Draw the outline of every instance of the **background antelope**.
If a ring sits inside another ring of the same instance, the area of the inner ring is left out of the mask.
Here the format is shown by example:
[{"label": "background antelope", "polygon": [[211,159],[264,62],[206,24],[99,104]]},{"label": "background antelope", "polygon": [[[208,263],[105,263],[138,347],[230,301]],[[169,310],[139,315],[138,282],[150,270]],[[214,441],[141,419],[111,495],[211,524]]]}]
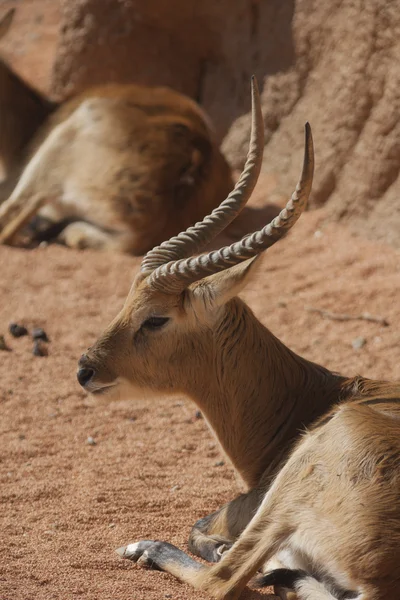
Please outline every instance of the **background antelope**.
[{"label": "background antelope", "polygon": [[146,567],[164,570],[219,599],[236,599],[259,568],[266,574],[254,582],[258,585],[274,584],[281,597],[292,588],[301,600],[333,599],[394,600],[399,598],[400,570],[400,385],[341,376],[296,355],[266,329],[237,295],[256,270],[257,257],[292,227],[305,207],[311,189],[314,163],[311,129],[306,125],[305,154],[301,178],[291,199],[278,217],[258,232],[218,251],[192,256],[235,218],[253,191],[260,169],[263,144],[263,125],[257,89],[253,83],[253,120],[250,147],[245,169],[233,192],[209,217],[147,253],[122,310],[79,363],[78,380],[87,391],[112,398],[146,389],[159,393],[185,393],[196,402],[228,457],[248,487],[248,491],[194,525],[189,538],[189,550],[216,565],[202,565],[169,543],[149,540],[132,543],[118,550],[120,555]]},{"label": "background antelope", "polygon": [[[230,170],[216,143],[204,113],[194,101],[168,88],[153,88],[135,85],[112,85],[93,88],[61,104],[51,102],[21,80],[4,60],[0,59],[0,157],[6,170],[6,179],[0,188],[0,242],[12,243],[16,234],[38,211],[50,227],[41,239],[57,235],[67,246],[113,249],[142,254],[167,237],[177,233],[208,213],[226,196],[232,185]],[[0,37],[4,36],[12,22],[13,11],[9,11],[0,22]]]}]

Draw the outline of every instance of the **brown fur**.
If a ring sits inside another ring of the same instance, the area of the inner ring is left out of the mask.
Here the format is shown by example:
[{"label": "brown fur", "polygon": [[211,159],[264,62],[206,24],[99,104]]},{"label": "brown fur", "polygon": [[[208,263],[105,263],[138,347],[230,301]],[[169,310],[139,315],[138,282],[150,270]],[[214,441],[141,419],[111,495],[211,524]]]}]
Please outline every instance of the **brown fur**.
[{"label": "brown fur", "polygon": [[[185,393],[197,403],[218,441],[249,490],[193,526],[188,545],[193,553],[218,565],[206,567],[167,542],[139,541],[119,549],[118,553],[144,566],[162,569],[219,599],[236,599],[258,569],[270,571],[265,580],[276,581],[281,598],[287,598],[285,586],[296,592],[299,600],[396,600],[400,573],[400,385],[358,378],[348,379],[296,355],[258,321],[248,306],[236,297],[257,267],[257,259],[247,259],[243,241],[222,250],[153,267],[147,256],[120,313],[79,362],[78,380],[87,391],[116,398],[145,390],[168,394]],[[293,197],[303,196],[302,210],[310,191],[314,164],[310,126],[306,127],[306,151],[302,175]],[[283,216],[253,236],[255,240],[268,234],[276,241],[301,213],[289,202]],[[188,256],[196,236],[193,230],[182,234],[173,244],[178,258]],[[251,153],[253,168],[257,168],[262,157],[252,134]],[[259,134],[259,109],[255,92],[254,123]],[[253,254],[260,254],[266,244],[258,242]],[[163,255],[166,262],[170,256],[157,249],[158,262]],[[222,219],[226,204],[217,211]],[[198,227],[205,228],[210,221],[206,220]],[[257,137],[262,148],[262,135]]]},{"label": "brown fur", "polygon": [[[237,296],[255,262],[248,261],[193,285],[182,294],[174,296],[151,289],[143,275],[138,276],[121,312],[80,363],[81,367],[94,369],[94,374],[85,389],[115,397],[147,388],[159,393],[185,393],[197,403],[217,439],[250,490],[194,526],[189,541],[191,551],[219,564],[211,567],[200,566],[176,549],[177,556],[159,546],[151,547],[139,557],[139,564],[156,565],[218,598],[236,598],[255,572],[272,558],[288,568],[302,569],[312,576],[295,584],[298,598],[311,600],[337,598],[324,588],[333,581],[334,588],[347,590],[361,600],[397,600],[400,575],[400,385],[358,378],[346,379],[294,354],[257,320],[251,311]],[[144,325],[150,316],[170,317],[161,329],[150,330]],[[301,436],[306,426],[310,430]]]},{"label": "brown fur", "polygon": [[60,105],[53,104],[21,80],[4,61],[0,59],[0,156],[5,165],[7,178],[0,188],[0,242],[11,243],[25,223],[37,212],[51,222],[71,221],[59,238],[69,246],[113,249],[141,254],[200,219],[220,203],[232,187],[230,170],[214,139],[205,115],[194,101],[168,88],[153,88],[136,85],[111,85],[92,88]]}]

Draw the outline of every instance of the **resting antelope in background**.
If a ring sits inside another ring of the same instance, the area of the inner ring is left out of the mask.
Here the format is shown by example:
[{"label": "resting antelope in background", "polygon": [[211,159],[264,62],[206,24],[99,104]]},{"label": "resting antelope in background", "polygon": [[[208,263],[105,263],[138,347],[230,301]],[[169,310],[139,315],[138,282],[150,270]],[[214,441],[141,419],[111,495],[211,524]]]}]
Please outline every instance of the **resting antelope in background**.
[{"label": "resting antelope in background", "polygon": [[[226,195],[233,185],[229,168],[214,139],[206,118],[199,106],[189,98],[168,88],[154,88],[136,85],[112,85],[92,88],[61,104],[53,103],[22,81],[4,61],[0,58],[0,156],[6,171],[6,181],[0,186],[0,242],[11,243],[22,227],[38,212],[49,228],[43,238],[56,236],[68,246],[114,249],[140,255],[208,214]],[[0,22],[0,37],[4,36],[10,26],[14,11],[9,11]]]},{"label": "resting antelope in background", "polygon": [[347,379],[295,354],[258,321],[248,306],[236,296],[257,269],[257,257],[292,227],[304,209],[311,189],[314,163],[311,129],[306,125],[304,162],[301,177],[293,196],[279,216],[261,230],[217,251],[193,255],[231,222],[249,199],[259,175],[263,146],[263,124],[256,84],[252,83],[253,115],[249,155],[239,182],[223,203],[202,221],[147,253],[121,312],[79,362],[78,381],[89,393],[116,397],[145,389],[164,394],[185,393],[196,402],[225,452],[248,487],[248,491],[194,525],[189,540],[190,551],[216,565],[202,565],[169,543],[149,540],[129,544],[118,551],[120,555],[148,567],[165,571],[219,599],[237,599],[250,579],[261,569],[264,575],[253,581],[254,585],[273,585],[282,598],[290,588],[300,600],[398,600],[400,590],[400,385],[360,378]]}]

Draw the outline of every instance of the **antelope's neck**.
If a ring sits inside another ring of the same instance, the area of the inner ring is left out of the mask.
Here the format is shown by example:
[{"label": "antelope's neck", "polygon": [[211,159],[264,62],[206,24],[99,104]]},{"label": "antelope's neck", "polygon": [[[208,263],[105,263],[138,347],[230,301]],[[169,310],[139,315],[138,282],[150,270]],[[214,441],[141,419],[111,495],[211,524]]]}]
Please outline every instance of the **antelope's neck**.
[{"label": "antelope's neck", "polygon": [[197,403],[224,450],[249,488],[255,487],[274,475],[300,432],[338,400],[341,384],[345,379],[298,356],[290,350],[257,320],[249,308],[239,300],[235,298],[213,335],[214,350],[211,359],[204,363],[204,372],[199,368],[199,381],[189,390],[189,394]]}]

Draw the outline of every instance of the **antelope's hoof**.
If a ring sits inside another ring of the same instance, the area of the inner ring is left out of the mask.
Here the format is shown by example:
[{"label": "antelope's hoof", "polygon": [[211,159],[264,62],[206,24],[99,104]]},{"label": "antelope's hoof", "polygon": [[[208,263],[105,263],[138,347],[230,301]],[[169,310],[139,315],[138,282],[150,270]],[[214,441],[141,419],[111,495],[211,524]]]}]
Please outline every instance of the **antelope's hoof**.
[{"label": "antelope's hoof", "polygon": [[136,563],[140,566],[144,568],[160,570],[160,567],[157,562],[157,557],[163,544],[164,543],[152,540],[150,540],[135,542],[119,548],[115,551],[123,558],[128,559]]},{"label": "antelope's hoof", "polygon": [[216,552],[218,559],[219,560],[225,552],[227,552],[231,548],[233,544],[231,543],[222,543],[222,544],[218,546],[217,545]]}]

